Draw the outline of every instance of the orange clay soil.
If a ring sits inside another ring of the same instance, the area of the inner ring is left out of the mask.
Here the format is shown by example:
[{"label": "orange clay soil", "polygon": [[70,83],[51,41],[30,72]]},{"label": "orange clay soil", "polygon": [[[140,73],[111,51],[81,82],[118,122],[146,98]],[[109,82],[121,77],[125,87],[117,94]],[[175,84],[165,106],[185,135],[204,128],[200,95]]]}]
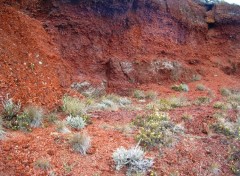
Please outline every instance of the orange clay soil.
[{"label": "orange clay soil", "polygon": [[[160,5],[153,0],[147,1],[140,0],[132,6],[117,4],[98,6],[85,5],[53,0],[45,1],[10,1],[0,0],[0,97],[1,101],[8,93],[15,101],[20,100],[24,107],[28,104],[35,104],[43,106],[47,112],[57,108],[61,103],[62,96],[67,93],[82,98],[80,94],[69,88],[73,82],[86,80],[97,84],[107,80],[107,89],[108,93],[115,92],[125,95],[136,88],[157,91],[160,97],[167,97],[181,94],[171,90],[171,85],[183,82],[188,84],[190,91],[182,94],[191,100],[201,96],[210,96],[207,91],[200,92],[195,90],[197,84],[202,84],[209,88],[215,96],[213,101],[222,100],[219,89],[225,87],[240,90],[240,33],[239,16],[230,16],[239,13],[239,6],[235,7],[222,4],[215,6],[211,11],[207,12],[204,6],[200,5],[194,1],[176,0],[161,1]],[[137,129],[130,134],[126,134],[118,130],[117,126],[129,124],[139,113],[146,113],[144,108],[141,112],[121,110],[114,112],[97,112],[93,114],[93,123],[84,129],[92,138],[92,146],[86,157],[73,152],[68,142],[69,136],[56,133],[56,125],[45,123],[45,126],[26,133],[19,131],[6,130],[7,134],[6,138],[0,141],[0,176],[48,175],[53,172],[60,176],[65,175],[73,176],[82,175],[90,176],[99,174],[104,176],[119,175],[124,175],[124,171],[116,172],[111,156],[114,150],[120,146],[130,147],[136,145],[135,137]],[[207,106],[194,106],[175,109],[170,111],[171,119],[177,123],[183,123],[186,130],[173,147],[147,150],[147,155],[154,158],[154,170],[160,175],[166,176],[178,172],[181,176],[214,175],[210,170],[214,165],[218,165],[217,175],[228,176],[233,175],[229,158],[233,146],[240,148],[239,142],[213,132],[208,126],[215,122],[213,115],[215,111],[211,104]],[[177,62],[183,66],[177,81],[166,71],[153,72],[150,67],[154,60]],[[47,158],[52,166],[46,172],[35,167],[35,162],[40,158]],[[121,64],[127,61],[133,66],[133,71],[129,74],[124,73]],[[212,13],[215,18],[213,25],[208,25],[205,20],[206,16]],[[192,115],[194,119],[187,121],[183,121],[182,116],[185,112]],[[191,82],[192,76],[198,74],[202,76],[201,81]],[[229,111],[229,116],[232,120],[236,121],[236,112]],[[67,116],[60,113],[59,119],[63,119]]]}]

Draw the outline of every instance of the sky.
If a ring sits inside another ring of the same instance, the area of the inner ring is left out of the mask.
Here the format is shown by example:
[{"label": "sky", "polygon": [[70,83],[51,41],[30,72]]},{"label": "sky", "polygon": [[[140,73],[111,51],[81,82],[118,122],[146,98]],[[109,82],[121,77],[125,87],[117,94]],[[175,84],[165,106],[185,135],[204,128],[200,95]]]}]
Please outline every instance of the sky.
[{"label": "sky", "polygon": [[240,5],[240,0],[223,0],[229,3],[234,3]]}]

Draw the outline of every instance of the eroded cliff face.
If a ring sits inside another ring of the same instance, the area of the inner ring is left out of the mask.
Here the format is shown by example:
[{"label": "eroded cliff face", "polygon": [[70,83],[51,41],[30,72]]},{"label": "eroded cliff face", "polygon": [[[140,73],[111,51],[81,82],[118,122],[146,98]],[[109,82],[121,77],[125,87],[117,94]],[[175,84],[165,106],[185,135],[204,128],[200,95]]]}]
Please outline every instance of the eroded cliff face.
[{"label": "eroded cliff face", "polygon": [[140,0],[135,0],[130,2],[121,0],[117,1],[91,2],[93,1],[58,1],[54,0],[42,1],[23,1],[7,1],[6,3],[20,9],[32,17],[42,22],[42,25],[53,40],[55,45],[60,52],[61,57],[70,64],[73,71],[74,71],[73,78],[76,82],[87,80],[97,85],[104,82],[110,90],[124,91],[138,84],[156,83],[161,84],[177,81],[181,81],[188,82],[192,80],[193,76],[198,74],[205,76],[219,72],[223,72],[229,75],[239,76],[240,55],[240,7],[227,4],[206,5],[196,0],[192,1],[180,0],[152,0],[148,1]]},{"label": "eroded cliff face", "polygon": [[161,83],[175,81],[191,81],[193,75],[199,74],[204,75],[209,73],[208,67],[216,67],[228,74],[232,74],[239,75],[239,57],[240,47],[239,43],[240,37],[239,33],[240,29],[240,7],[226,4],[220,4],[208,6],[196,1],[175,0],[155,1],[145,1],[137,0],[130,3],[106,1],[105,3],[92,4],[80,3],[74,4],[66,2],[64,3],[52,2],[52,8],[44,15],[40,19],[44,24],[45,28],[54,39],[61,51],[63,58],[70,61],[75,69],[79,79],[90,79],[84,77],[87,75],[98,80],[104,80],[108,82],[109,87],[121,87],[130,86],[134,83]]}]

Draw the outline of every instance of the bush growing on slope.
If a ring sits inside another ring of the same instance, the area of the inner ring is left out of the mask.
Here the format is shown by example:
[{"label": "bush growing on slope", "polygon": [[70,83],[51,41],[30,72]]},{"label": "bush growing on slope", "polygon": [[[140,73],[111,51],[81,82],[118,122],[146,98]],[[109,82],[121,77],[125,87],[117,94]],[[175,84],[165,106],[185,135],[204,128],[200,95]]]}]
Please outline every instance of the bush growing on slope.
[{"label": "bush growing on slope", "polygon": [[70,143],[74,151],[78,152],[84,155],[86,155],[86,154],[88,150],[91,146],[91,140],[90,136],[86,133],[76,133],[78,134],[74,134],[70,139]]},{"label": "bush growing on slope", "polygon": [[5,99],[5,100],[2,101],[3,109],[2,115],[3,117],[4,118],[8,120],[12,120],[14,116],[15,118],[19,112],[21,108],[21,104],[19,100],[17,104],[13,102],[13,100],[12,99],[8,97],[8,94]]},{"label": "bush growing on slope", "polygon": [[120,170],[124,167],[127,167],[127,175],[131,175],[133,173],[137,173],[137,174],[141,173],[145,173],[153,164],[153,159],[146,159],[144,158],[145,154],[143,150],[139,147],[138,146],[128,149],[128,150],[123,147],[118,148],[113,154],[113,156],[112,156],[116,166],[116,170]]},{"label": "bush growing on slope", "polygon": [[67,117],[66,122],[68,125],[75,129],[82,129],[86,126],[86,122],[84,121],[82,117],[78,116],[71,116],[71,115]]}]

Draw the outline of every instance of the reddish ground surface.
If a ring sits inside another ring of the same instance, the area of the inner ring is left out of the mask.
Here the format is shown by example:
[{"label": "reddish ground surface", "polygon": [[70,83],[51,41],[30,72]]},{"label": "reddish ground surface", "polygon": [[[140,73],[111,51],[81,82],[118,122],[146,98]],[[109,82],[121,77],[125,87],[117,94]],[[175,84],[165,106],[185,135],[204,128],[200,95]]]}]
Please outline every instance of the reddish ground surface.
[{"label": "reddish ground surface", "polygon": [[[11,6],[5,5],[0,1],[0,96],[1,100],[8,94],[16,100],[21,100],[22,104],[37,104],[43,106],[47,111],[59,107],[62,97],[66,92],[72,95],[79,94],[69,89],[72,82],[86,80],[98,83],[105,79],[108,85],[107,90],[121,93],[127,89],[139,88],[145,90],[152,90],[158,92],[160,97],[167,97],[178,94],[170,89],[174,83],[187,82],[190,88],[189,92],[183,95],[194,101],[196,97],[208,95],[207,91],[200,92],[195,90],[196,85],[201,83],[213,91],[216,100],[222,99],[219,90],[223,86],[240,90],[240,66],[240,46],[239,23],[220,23],[209,29],[204,21],[205,9],[191,2],[190,7],[202,18],[193,25],[186,19],[192,19],[179,12],[175,7],[180,7],[181,3],[185,5],[186,1],[169,2],[168,12],[164,4],[158,7],[153,3],[150,8],[139,4],[140,8],[135,11],[131,11],[118,15],[99,15],[96,11],[82,5],[62,4],[58,1],[53,1],[49,4],[34,5],[35,1],[31,3],[27,1],[14,2]],[[47,125],[43,128],[35,129],[30,133],[7,130],[7,138],[0,141],[0,175],[6,176],[41,175],[47,175],[53,171],[58,175],[110,175],[124,175],[123,171],[119,173],[115,171],[111,156],[113,151],[120,146],[130,147],[136,144],[133,134],[127,135],[116,129],[116,125],[130,123],[139,112],[122,110],[115,112],[103,112],[94,114],[93,123],[85,129],[92,138],[92,146],[88,155],[82,156],[72,151],[68,141],[69,136],[56,133],[55,125]],[[148,155],[155,158],[154,170],[160,175],[168,176],[173,173],[185,176],[192,175],[214,175],[208,170],[214,162],[221,168],[217,175],[227,176],[232,174],[228,160],[232,145],[239,147],[239,142],[229,139],[222,135],[213,133],[206,127],[215,121],[212,117],[215,110],[210,106],[194,106],[174,109],[170,112],[172,120],[177,123],[183,122],[181,115],[186,112],[193,116],[193,120],[184,122],[185,133],[174,147],[148,151]],[[167,73],[161,72],[157,75],[151,74],[145,74],[147,64],[154,59],[161,59],[180,62],[184,69],[184,74],[175,82]],[[136,80],[133,84],[116,66],[119,61],[130,61],[136,65],[140,65],[131,76]],[[49,159],[52,167],[47,171],[42,171],[34,167],[35,160],[43,157]],[[202,74],[202,80],[195,82],[190,82],[193,74]],[[64,167],[66,163],[73,166],[72,170],[68,173]],[[66,118],[61,113],[61,119]],[[158,76],[162,79],[156,81]],[[113,61],[111,67],[109,61]]]}]

